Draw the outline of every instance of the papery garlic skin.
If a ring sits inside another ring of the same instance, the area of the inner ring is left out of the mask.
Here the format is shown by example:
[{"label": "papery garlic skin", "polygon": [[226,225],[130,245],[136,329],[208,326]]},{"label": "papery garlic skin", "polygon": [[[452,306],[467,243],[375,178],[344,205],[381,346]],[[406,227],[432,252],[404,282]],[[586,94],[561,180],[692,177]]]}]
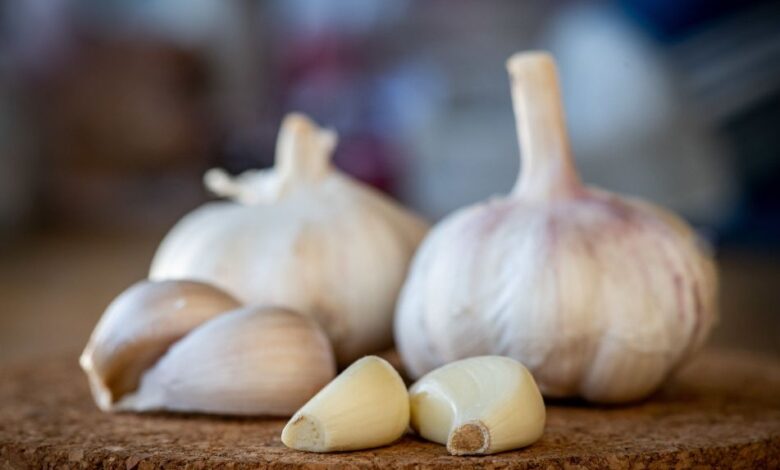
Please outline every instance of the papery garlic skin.
[{"label": "papery garlic skin", "polygon": [[283,443],[290,448],[312,452],[327,452],[366,449],[390,444],[400,438],[405,432],[409,424],[410,412],[409,398],[405,384],[397,371],[384,359],[374,356],[368,356],[358,360],[346,369],[299,410],[295,414],[283,429],[281,437]]},{"label": "papery garlic skin", "polygon": [[217,170],[207,173],[206,182],[211,190],[234,200],[209,203],[184,217],[166,237],[156,253],[149,276],[154,280],[188,278],[210,282],[228,291],[247,304],[284,306],[315,318],[327,332],[334,346],[339,363],[345,365],[364,354],[385,349],[392,344],[392,318],[397,296],[406,274],[411,256],[429,227],[425,222],[374,190],[335,170],[330,163],[330,155],[336,142],[335,132],[321,129],[302,115],[291,114],[283,122],[279,137],[276,168],[265,171],[251,171],[234,179]]},{"label": "papery garlic skin", "polygon": [[80,364],[88,377],[93,396],[99,408],[105,411],[112,410],[117,400],[127,393],[136,389],[144,371],[157,361],[171,345],[197,326],[227,311],[238,308],[240,304],[236,299],[218,288],[200,282],[188,281],[169,281],[159,282],[141,281],[125,291],[112,302],[101,318],[80,358]]},{"label": "papery garlic skin", "polygon": [[543,53],[516,54],[509,62],[523,158],[523,172],[511,196],[459,210],[437,225],[419,248],[399,301],[394,332],[401,360],[414,378],[443,364],[466,357],[493,354],[510,356],[528,366],[546,397],[581,396],[594,402],[621,402],[639,399],[655,390],[670,372],[702,345],[716,319],[717,280],[713,262],[690,228],[674,215],[647,203],[582,186],[571,163],[552,58]]},{"label": "papery garlic skin", "polygon": [[454,455],[490,454],[523,447],[531,444],[540,438],[544,429],[546,414],[543,399],[532,375],[522,364],[510,358],[498,356],[482,356],[455,361],[426,374],[410,388],[411,418],[411,427],[424,438],[447,446],[448,451]]},{"label": "papery garlic skin", "polygon": [[244,415],[290,416],[334,377],[336,370],[334,355],[326,335],[312,319],[284,309],[245,307],[222,315],[198,327],[172,346],[160,360],[143,375],[139,388],[118,402],[116,409],[138,411],[162,410]]}]

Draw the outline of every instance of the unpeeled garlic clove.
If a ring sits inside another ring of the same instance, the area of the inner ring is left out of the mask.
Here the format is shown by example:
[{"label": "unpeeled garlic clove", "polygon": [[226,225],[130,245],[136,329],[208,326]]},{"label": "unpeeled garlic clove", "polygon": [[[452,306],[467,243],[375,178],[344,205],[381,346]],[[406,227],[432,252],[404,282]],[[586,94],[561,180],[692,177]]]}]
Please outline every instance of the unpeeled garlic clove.
[{"label": "unpeeled garlic clove", "polygon": [[412,428],[424,438],[447,446],[447,450],[454,455],[490,454],[523,447],[531,444],[541,437],[545,423],[545,406],[540,392],[530,372],[520,363],[510,358],[497,356],[483,356],[456,361],[430,372],[413,385],[410,390]]},{"label": "unpeeled garlic clove", "polygon": [[294,415],[283,430],[281,438],[285,445],[294,449],[315,452],[345,451],[371,448],[389,444],[400,438],[408,427],[410,413],[408,395],[405,384],[396,370],[385,360],[375,356],[367,356],[355,362],[323,389]]},{"label": "unpeeled garlic clove", "polygon": [[100,320],[80,358],[80,364],[87,375],[96,404],[104,411],[111,410],[118,399],[137,388],[142,373],[159,359],[172,344],[197,326],[222,313],[239,307],[240,303],[224,291],[204,283],[191,281],[164,281],[158,282],[142,281],[129,288],[112,302]]},{"label": "unpeeled garlic clove", "polygon": [[202,412],[226,414],[289,416],[333,378],[336,372],[334,355],[327,337],[315,321],[291,311],[279,308],[259,308],[247,307],[227,313],[200,326],[171,346],[167,353],[143,375],[138,391],[124,397],[117,405],[117,409],[139,411],[161,410]]}]

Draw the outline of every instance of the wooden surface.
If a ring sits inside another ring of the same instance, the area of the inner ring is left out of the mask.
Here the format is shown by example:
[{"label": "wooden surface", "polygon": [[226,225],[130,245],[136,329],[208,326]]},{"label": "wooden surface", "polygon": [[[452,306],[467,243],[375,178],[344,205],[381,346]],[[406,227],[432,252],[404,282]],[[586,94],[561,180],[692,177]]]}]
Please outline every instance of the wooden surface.
[{"label": "wooden surface", "polygon": [[442,447],[409,435],[394,445],[368,451],[321,455],[286,450],[278,438],[285,420],[246,419],[158,414],[154,415],[110,414],[100,413],[91,402],[85,378],[76,365],[75,357],[65,357],[0,369],[0,468],[93,468],[142,469],[168,467],[181,468],[321,468],[330,465],[357,468],[417,468],[434,469],[476,467],[509,468],[684,468],[695,466],[733,468],[780,468],[780,364],[775,360],[743,353],[708,352],[699,356],[659,393],[643,403],[621,407],[595,407],[576,402],[548,403],[548,422],[543,439],[527,449],[483,457],[452,457]]}]

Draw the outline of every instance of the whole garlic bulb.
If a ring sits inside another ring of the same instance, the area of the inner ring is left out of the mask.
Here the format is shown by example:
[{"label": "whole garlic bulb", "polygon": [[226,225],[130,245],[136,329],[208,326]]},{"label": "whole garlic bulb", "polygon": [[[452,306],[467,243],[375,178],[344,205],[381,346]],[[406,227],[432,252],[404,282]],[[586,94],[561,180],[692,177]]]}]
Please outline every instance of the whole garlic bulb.
[{"label": "whole garlic bulb", "polygon": [[414,251],[428,229],[425,222],[377,192],[334,169],[329,161],[337,139],[334,132],[321,129],[302,114],[290,114],[283,120],[276,151],[276,167],[266,171],[249,171],[233,179],[219,169],[206,173],[205,183],[214,193],[232,200],[206,204],[183,218],[164,239],[153,260],[150,279],[198,279],[221,287],[247,304],[284,306],[311,316],[321,324],[332,341],[339,363],[344,365],[363,355],[389,347],[392,342],[392,319],[396,299]]},{"label": "whole garlic bulb", "polygon": [[716,319],[716,274],[711,259],[700,246],[693,231],[677,216],[644,202],[581,185],[570,156],[554,62],[545,52],[515,54],[508,62],[522,157],[522,173],[511,195],[457,211],[435,227],[419,249],[400,297],[394,330],[400,355],[411,376],[418,377],[445,363],[467,357],[492,354],[514,357],[530,369],[544,394],[551,397],[581,396],[595,402],[621,402],[642,398],[658,387],[669,373],[702,344]]}]

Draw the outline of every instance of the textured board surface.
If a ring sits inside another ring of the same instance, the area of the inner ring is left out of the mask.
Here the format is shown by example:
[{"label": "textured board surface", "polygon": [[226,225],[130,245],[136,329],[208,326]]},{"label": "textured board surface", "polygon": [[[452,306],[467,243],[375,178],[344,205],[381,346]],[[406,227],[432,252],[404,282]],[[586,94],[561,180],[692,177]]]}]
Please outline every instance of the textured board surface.
[{"label": "textured board surface", "polygon": [[464,468],[685,468],[695,466],[718,466],[726,468],[780,468],[780,360],[740,353],[707,351],[698,356],[655,396],[641,403],[622,407],[593,407],[580,402],[548,402],[548,422],[543,439],[527,449],[483,457],[450,457],[444,448],[410,435],[393,445],[368,451],[320,455],[292,451],[282,446],[279,436],[285,420],[254,418],[232,418],[165,414],[143,415],[101,413],[93,405],[85,379],[72,356],[0,368],[0,468],[115,468],[119,469],[180,468],[324,468],[330,466],[345,468],[406,468],[429,469]]}]

